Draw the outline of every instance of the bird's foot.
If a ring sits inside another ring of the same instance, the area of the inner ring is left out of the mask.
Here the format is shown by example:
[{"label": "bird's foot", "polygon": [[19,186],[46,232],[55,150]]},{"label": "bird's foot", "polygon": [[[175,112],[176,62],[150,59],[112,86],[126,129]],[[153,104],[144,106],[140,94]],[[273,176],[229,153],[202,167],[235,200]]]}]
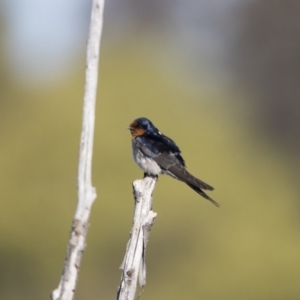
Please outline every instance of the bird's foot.
[{"label": "bird's foot", "polygon": [[144,178],[149,177],[150,177],[156,180],[157,182],[158,178],[158,175],[149,174],[145,172],[144,174]]}]

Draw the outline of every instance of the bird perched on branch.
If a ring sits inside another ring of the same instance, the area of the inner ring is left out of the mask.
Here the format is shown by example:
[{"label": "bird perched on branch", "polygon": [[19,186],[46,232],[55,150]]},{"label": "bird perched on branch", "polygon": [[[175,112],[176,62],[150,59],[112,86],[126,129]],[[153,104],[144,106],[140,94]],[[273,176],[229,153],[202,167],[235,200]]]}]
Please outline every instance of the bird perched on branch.
[{"label": "bird perched on branch", "polygon": [[218,207],[219,205],[216,201],[209,197],[203,190],[213,190],[214,188],[189,173],[186,169],[185,162],[181,155],[181,151],[172,139],[162,134],[153,124],[148,118],[138,118],[132,122],[128,128],[130,130],[132,137],[132,142],[133,156],[135,161],[140,168],[143,169],[145,176],[150,176],[157,177],[161,174],[167,174],[178,180],[182,181],[203,197],[211,202]]}]

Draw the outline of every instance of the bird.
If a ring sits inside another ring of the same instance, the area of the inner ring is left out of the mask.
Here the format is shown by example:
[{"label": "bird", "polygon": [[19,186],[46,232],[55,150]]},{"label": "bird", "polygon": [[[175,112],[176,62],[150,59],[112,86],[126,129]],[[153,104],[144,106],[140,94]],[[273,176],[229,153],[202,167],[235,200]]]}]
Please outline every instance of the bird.
[{"label": "bird", "polygon": [[141,117],[134,120],[127,128],[130,130],[132,138],[132,148],[134,161],[144,172],[144,177],[150,176],[158,179],[158,175],[166,174],[186,184],[200,195],[211,202],[217,207],[221,206],[217,202],[208,196],[203,190],[207,190],[212,191],[214,188],[191,174],[187,171],[185,162],[182,156],[179,148],[173,140],[160,132],[148,118]]}]

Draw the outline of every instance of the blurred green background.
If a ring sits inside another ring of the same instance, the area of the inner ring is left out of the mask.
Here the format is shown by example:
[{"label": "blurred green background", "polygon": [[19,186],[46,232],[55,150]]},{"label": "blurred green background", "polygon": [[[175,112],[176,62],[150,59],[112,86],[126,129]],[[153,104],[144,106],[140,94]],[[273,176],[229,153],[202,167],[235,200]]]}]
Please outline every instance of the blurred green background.
[{"label": "blurred green background", "polygon": [[[147,284],[141,299],[275,300],[300,298],[299,155],[299,95],[299,1],[230,1],[225,5],[221,0],[174,2],[114,1],[106,4],[101,54],[93,165],[93,180],[98,196],[93,206],[85,253],[83,259],[75,299],[115,299],[121,275],[120,267],[132,225],[133,203],[131,182],[143,176],[132,160],[130,132],[124,130],[134,118],[145,116],[152,120],[159,129],[177,142],[191,172],[216,188],[210,195],[221,204],[219,210],[183,184],[168,177],[160,177],[154,195],[154,210],[159,214],[150,237],[147,253]],[[0,298],[5,300],[26,299],[49,299],[51,291],[58,285],[63,265],[71,223],[77,202],[76,183],[84,81],[85,47],[90,3],[78,2],[75,10],[73,1],[65,0],[60,2],[32,1],[27,12],[19,0],[15,3],[2,0],[0,42],[0,128],[2,141],[0,151],[1,204],[0,233]],[[41,20],[42,12],[50,18]]]}]

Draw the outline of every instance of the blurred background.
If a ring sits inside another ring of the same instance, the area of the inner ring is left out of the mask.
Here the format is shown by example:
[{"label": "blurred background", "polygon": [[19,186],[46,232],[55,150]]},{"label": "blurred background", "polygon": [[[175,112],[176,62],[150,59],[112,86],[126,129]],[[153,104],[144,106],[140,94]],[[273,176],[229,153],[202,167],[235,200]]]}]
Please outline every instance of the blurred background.
[{"label": "blurred background", "polygon": [[[97,190],[98,197],[93,207],[91,222],[75,299],[115,299],[121,275],[119,268],[123,258],[132,222],[133,202],[131,182],[142,177],[142,172],[132,161],[130,133],[125,129],[133,119],[143,116],[150,118],[159,129],[177,142],[191,172],[216,188],[209,195],[221,204],[219,210],[183,184],[166,177],[159,178],[154,195],[154,209],[158,214],[147,250],[147,284],[141,299],[272,300],[300,300],[300,267],[299,170],[300,142],[299,138],[300,116],[300,2],[296,0],[229,0],[167,0],[163,1],[131,0],[106,0],[104,27],[101,49],[100,70],[93,166],[93,184]],[[20,299],[49,299],[51,292],[58,284],[62,270],[71,224],[77,202],[76,180],[84,82],[85,53],[91,1],[51,0],[0,0],[0,121],[1,141],[0,154],[0,215],[0,298],[5,300]]]}]

